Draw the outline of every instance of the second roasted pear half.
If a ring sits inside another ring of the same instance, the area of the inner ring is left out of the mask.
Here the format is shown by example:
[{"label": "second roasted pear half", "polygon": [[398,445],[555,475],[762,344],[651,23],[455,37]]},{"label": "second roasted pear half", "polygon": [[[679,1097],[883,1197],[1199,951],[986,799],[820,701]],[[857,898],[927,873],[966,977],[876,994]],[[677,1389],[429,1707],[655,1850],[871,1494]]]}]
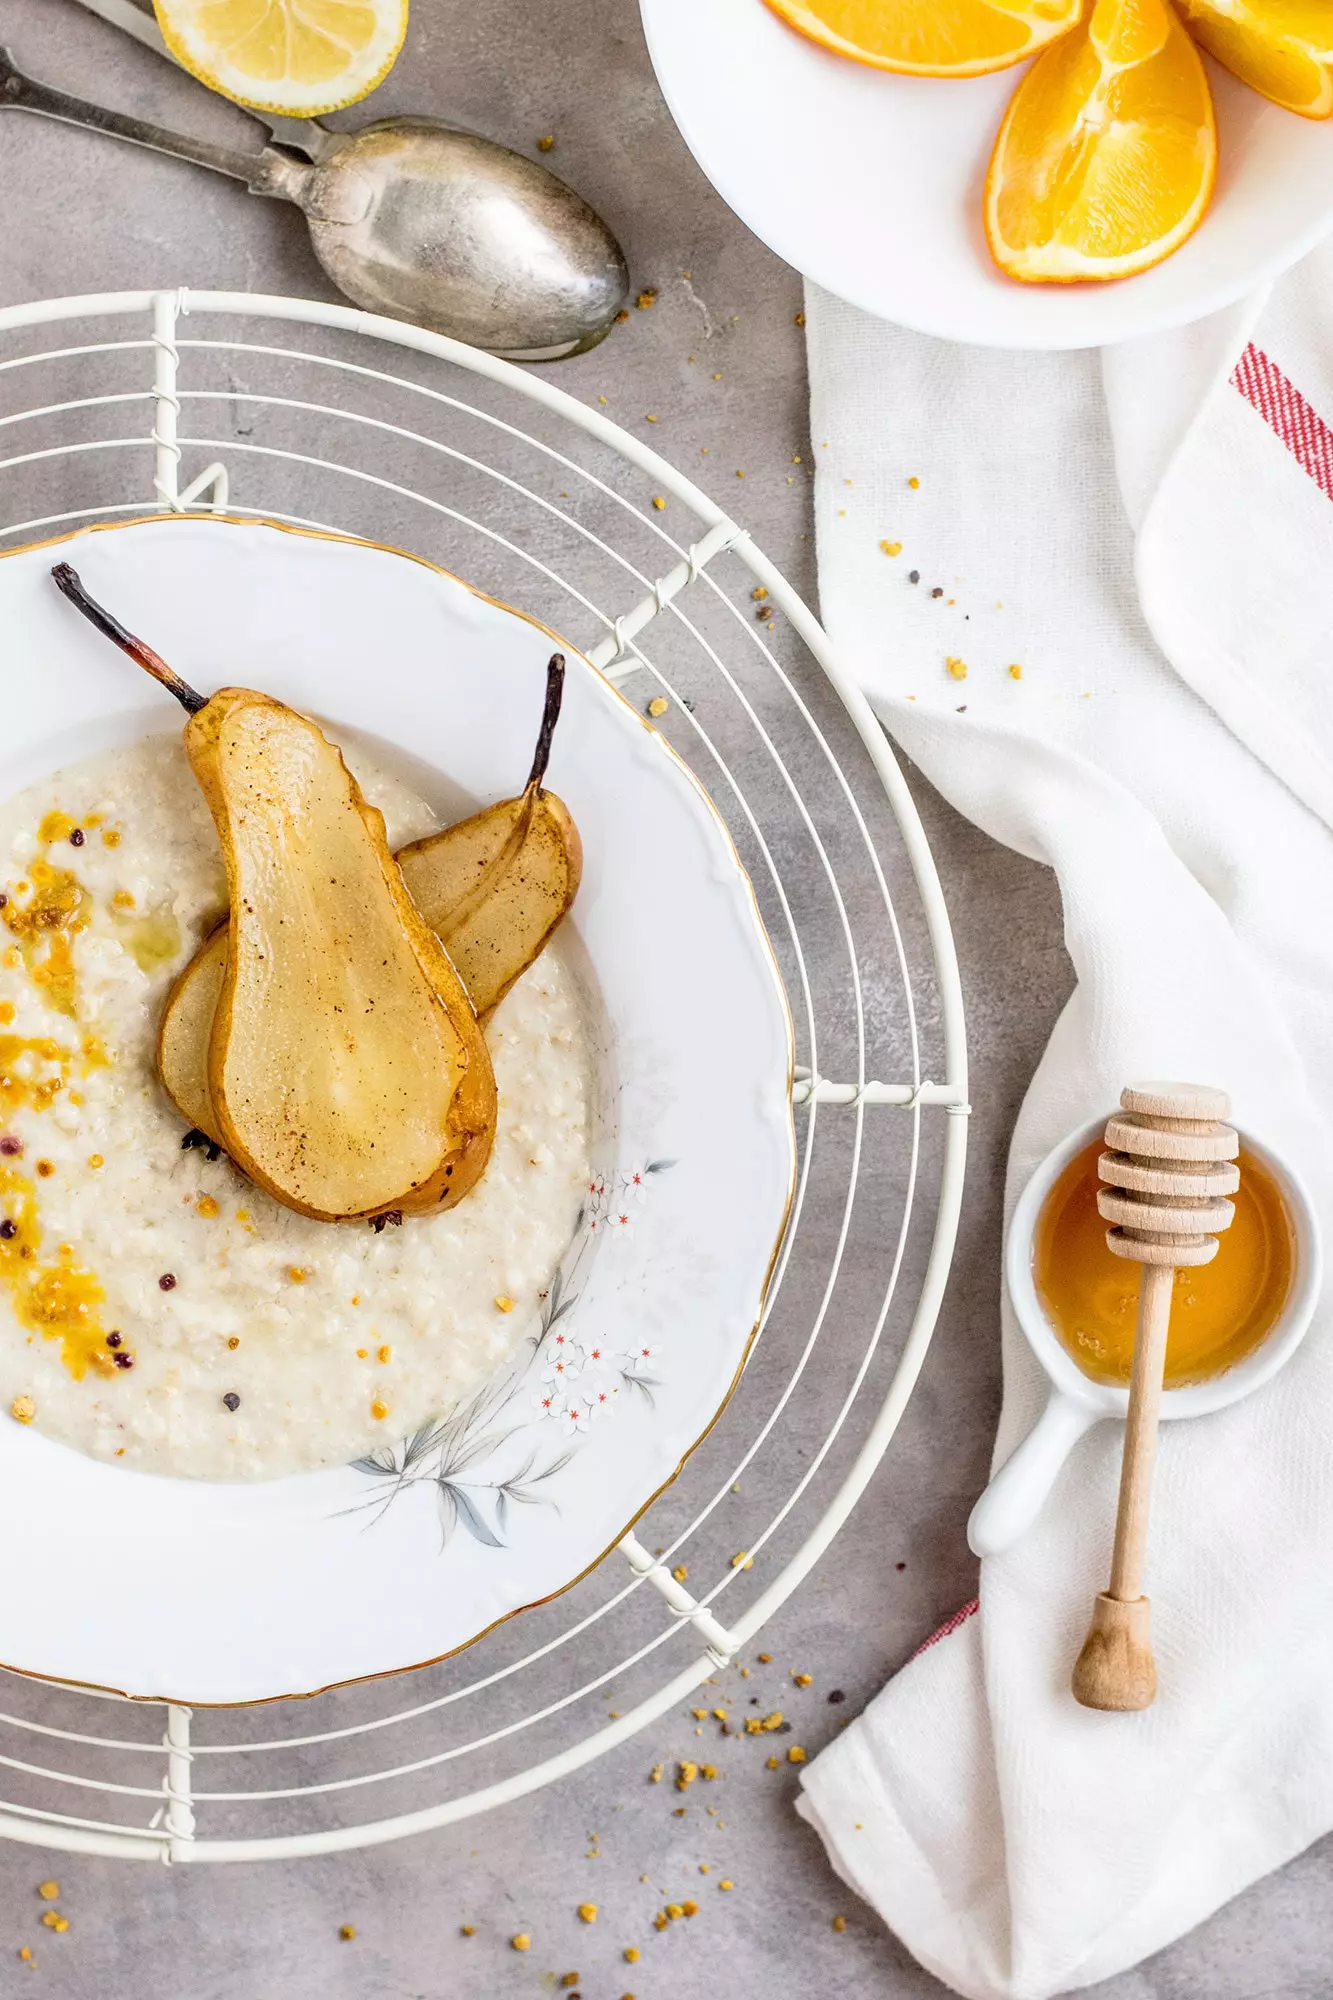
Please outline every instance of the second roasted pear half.
[{"label": "second roasted pear half", "polygon": [[474,1185],[486,1164],[495,1130],[496,1092],[490,1060],[473,1008],[445,952],[407,894],[386,841],[382,816],[367,804],[340,754],[313,722],[264,693],[227,687],[205,702],[86,597],[74,572],[64,564],[54,573],[62,590],[112,638],[167,685],[192,713],[184,734],[187,754],[215,819],[231,891],[227,949],[209,1041],[207,1083],[218,1136],[239,1168],[283,1204],[317,1219],[347,1220],[453,1204]]},{"label": "second roasted pear half", "polygon": [[397,858],[405,882],[419,910],[443,942],[480,1016],[488,1015],[541,952],[575,900],[582,872],[582,846],[575,823],[564,802],[543,786],[561,703],[566,660],[557,653],[548,664],[546,703],[532,768],[524,791],[400,851]]}]

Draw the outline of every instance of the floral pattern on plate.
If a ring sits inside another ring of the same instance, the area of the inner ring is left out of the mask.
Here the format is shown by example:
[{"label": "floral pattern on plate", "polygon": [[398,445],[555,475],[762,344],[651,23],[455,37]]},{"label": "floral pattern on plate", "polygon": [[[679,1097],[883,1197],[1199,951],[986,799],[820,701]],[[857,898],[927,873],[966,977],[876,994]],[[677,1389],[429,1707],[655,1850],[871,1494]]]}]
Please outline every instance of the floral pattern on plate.
[{"label": "floral pattern on plate", "polygon": [[[422,1485],[435,1489],[444,1548],[460,1529],[485,1547],[505,1548],[513,1508],[534,1505],[559,1506],[548,1487],[572,1461],[577,1443],[596,1424],[612,1420],[621,1394],[641,1397],[653,1407],[662,1349],[655,1339],[638,1339],[619,1349],[593,1334],[581,1340],[573,1324],[589,1259],[599,1238],[625,1238],[654,1178],[668,1172],[675,1162],[660,1158],[633,1169],[593,1175],[571,1246],[543,1300],[539,1326],[514,1361],[474,1397],[402,1441],[353,1461],[351,1468],[376,1482],[375,1496],[341,1512],[369,1511],[373,1526],[405,1491]],[[568,1442],[552,1451],[547,1440],[552,1432]]]}]

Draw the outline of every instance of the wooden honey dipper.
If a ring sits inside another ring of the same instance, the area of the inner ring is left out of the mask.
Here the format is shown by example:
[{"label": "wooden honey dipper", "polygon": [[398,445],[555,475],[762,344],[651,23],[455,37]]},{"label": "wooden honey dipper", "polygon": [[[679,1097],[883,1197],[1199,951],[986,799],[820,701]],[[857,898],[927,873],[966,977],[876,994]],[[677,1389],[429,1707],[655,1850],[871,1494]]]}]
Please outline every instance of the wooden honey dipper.
[{"label": "wooden honey dipper", "polygon": [[1228,1125],[1229,1099],[1221,1090],[1170,1083],[1148,1083],[1124,1089],[1120,1114],[1109,1119],[1097,1171],[1105,1185],[1098,1193],[1098,1211],[1109,1224],[1106,1244],[1115,1255],[1140,1262],[1142,1267],[1110,1585],[1096,1600],[1091,1626],[1073,1671],[1072,1688],[1079,1703],[1098,1710],[1131,1711],[1149,1707],[1156,1694],[1156,1671],[1151,1645],[1149,1603],[1141,1589],[1174,1276],[1176,1269],[1210,1263],[1235,1212],[1230,1197],[1239,1186],[1237,1133]]}]

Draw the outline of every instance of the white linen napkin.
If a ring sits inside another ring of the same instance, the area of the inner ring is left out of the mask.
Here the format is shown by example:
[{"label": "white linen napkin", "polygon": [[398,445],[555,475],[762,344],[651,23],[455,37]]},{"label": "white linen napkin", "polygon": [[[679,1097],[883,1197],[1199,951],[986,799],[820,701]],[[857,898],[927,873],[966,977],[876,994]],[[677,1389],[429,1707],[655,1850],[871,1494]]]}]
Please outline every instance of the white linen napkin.
[{"label": "white linen napkin", "polygon": [[[1096,354],[1030,355],[955,347],[882,324],[811,288],[807,301],[821,598],[825,624],[892,734],[952,803],[996,838],[1056,869],[1077,985],[1033,1080],[1011,1144],[1005,1211],[1043,1154],[1138,1075],[1180,1076],[1229,1088],[1237,1121],[1290,1155],[1327,1222],[1333,1206],[1333,429],[1333,255],[1321,250],[1268,295],[1188,331]],[[940,1980],[976,2000],[1039,2000],[1105,1979],[1163,1946],[1333,1825],[1333,1347],[1325,1301],[1298,1356],[1267,1389],[1215,1417],[1163,1427],[1149,1564],[1160,1695],[1141,1716],[1093,1715],[1073,1702],[1068,1677],[1108,1565],[1121,1435],[1102,1425],[1077,1448],[1040,1520],[1015,1549],[983,1563],[979,1611],[922,1653],[805,1773],[800,1809],[824,1837],[833,1864]],[[999,1464],[1037,1418],[1044,1381],[1005,1304]]]}]

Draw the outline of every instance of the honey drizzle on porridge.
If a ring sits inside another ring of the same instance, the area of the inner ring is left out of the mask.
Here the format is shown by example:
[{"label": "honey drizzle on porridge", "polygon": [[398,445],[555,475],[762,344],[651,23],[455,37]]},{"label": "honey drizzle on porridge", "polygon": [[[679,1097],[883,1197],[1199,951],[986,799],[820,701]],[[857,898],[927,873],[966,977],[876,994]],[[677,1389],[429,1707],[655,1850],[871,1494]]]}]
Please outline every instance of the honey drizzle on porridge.
[{"label": "honey drizzle on porridge", "polygon": [[[61,1343],[61,1360],[75,1380],[83,1380],[89,1369],[110,1376],[117,1366],[96,1309],[106,1301],[101,1280],[77,1263],[72,1246],[62,1243],[54,1261],[40,1258],[43,1234],[35,1187],[26,1176],[0,1158],[0,1278],[20,1326]],[[0,917],[16,942],[5,959],[11,970],[23,969],[45,1006],[75,1021],[78,1017],[78,986],[72,939],[92,921],[92,898],[73,871],[36,857],[25,866],[23,878],[6,889]],[[74,1048],[49,1037],[0,1032],[0,1111],[8,1115],[21,1108],[47,1112],[74,1075],[109,1066],[110,1058],[98,1036],[88,1035]],[[47,812],[36,831],[42,846],[69,840],[77,824],[67,813]],[[9,1029],[17,1013],[12,1001],[0,1002],[0,1026]],[[0,1140],[7,1159],[13,1141]]]},{"label": "honey drizzle on porridge", "polygon": [[24,1175],[7,1166],[0,1169],[0,1207],[13,1232],[0,1234],[0,1277],[20,1325],[46,1339],[60,1339],[63,1363],[75,1380],[82,1380],[90,1367],[105,1376],[115,1373],[115,1361],[96,1310],[106,1298],[97,1276],[79,1266],[70,1245],[61,1245],[54,1263],[39,1258],[43,1234],[33,1185]]}]

